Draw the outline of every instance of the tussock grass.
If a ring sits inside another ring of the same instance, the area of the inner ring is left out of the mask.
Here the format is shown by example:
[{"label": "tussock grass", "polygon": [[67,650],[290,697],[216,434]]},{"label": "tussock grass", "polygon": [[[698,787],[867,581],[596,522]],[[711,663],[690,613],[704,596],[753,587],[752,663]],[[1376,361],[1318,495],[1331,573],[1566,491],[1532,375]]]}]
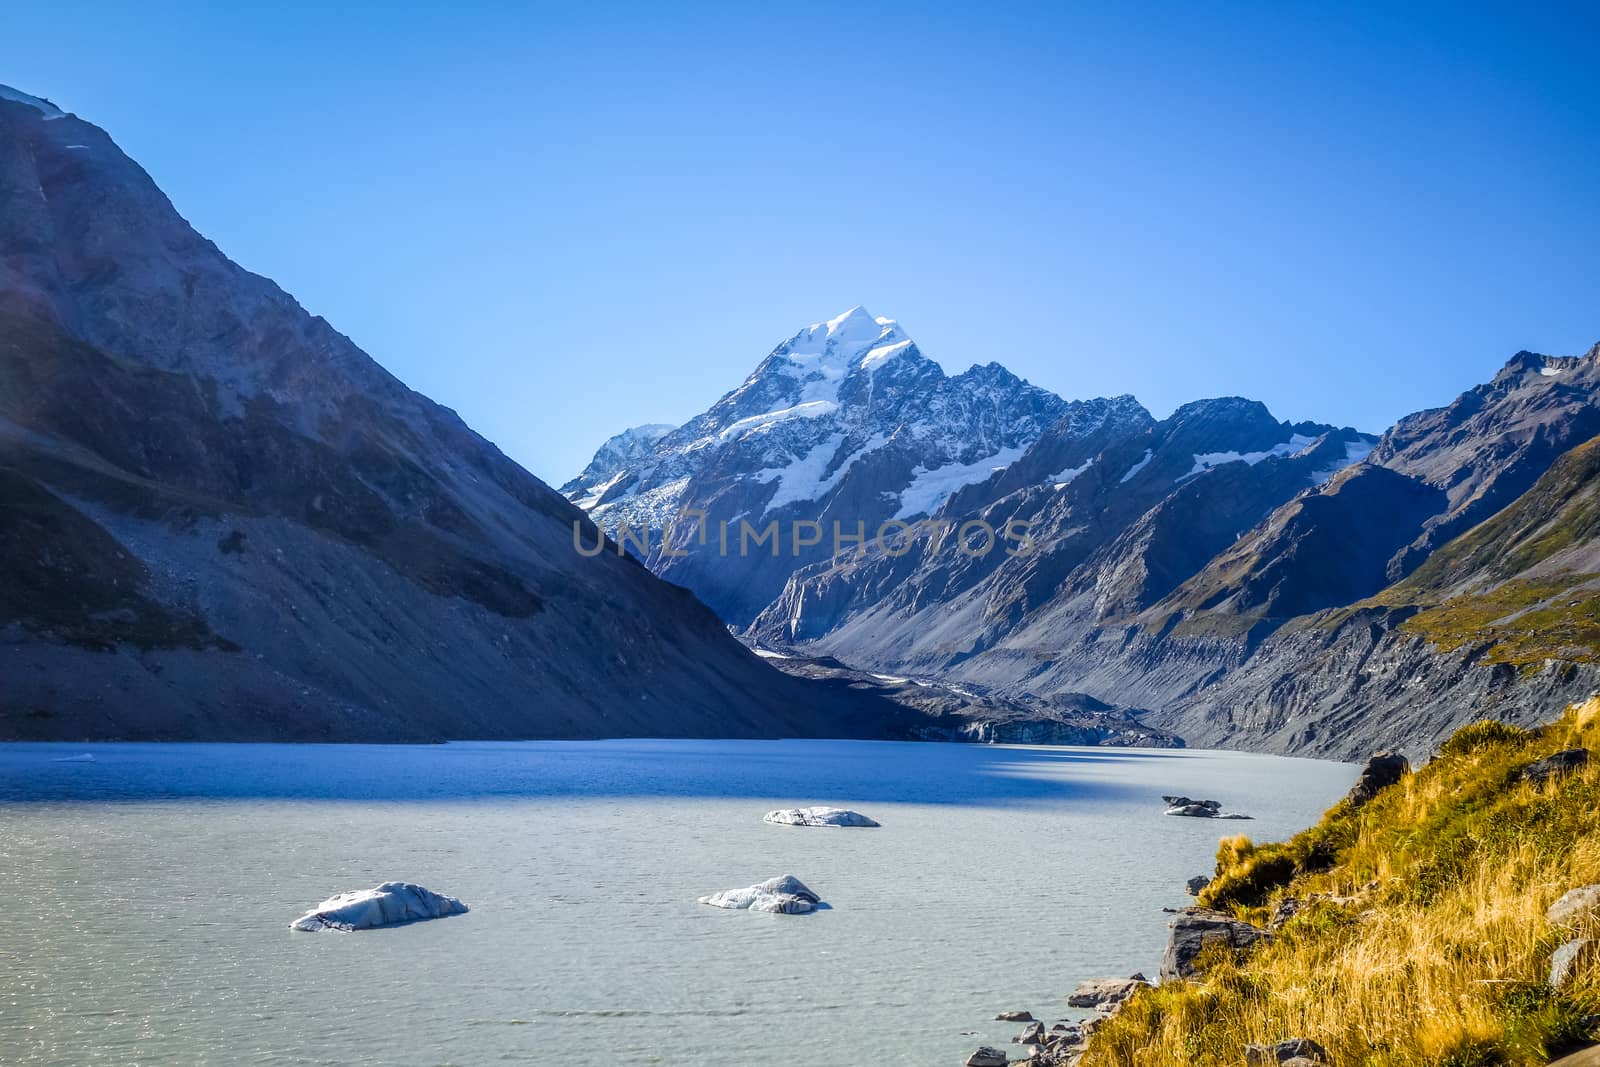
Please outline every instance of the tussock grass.
[{"label": "tussock grass", "polygon": [[1438,757],[1361,808],[1338,804],[1317,825],[1285,843],[1258,845],[1241,836],[1220,843],[1216,878],[1200,902],[1263,924],[1286,897],[1302,903],[1269,945],[1240,961],[1218,956],[1198,983],[1177,983],[1140,993],[1093,1034],[1083,1066],[1240,1065],[1245,1045],[1307,1036],[1326,1046],[1334,1065],[1473,1067],[1492,1064],[1540,1064],[1584,1035],[1584,1016],[1600,1011],[1600,964],[1585,960],[1558,995],[1546,986],[1551,952],[1571,936],[1600,937],[1600,919],[1588,919],[1572,930],[1553,930],[1543,917],[1549,904],[1569,888],[1600,882],[1600,763],[1542,786],[1522,781],[1521,772],[1532,760],[1569,747],[1600,748],[1600,700],[1589,700],[1547,727],[1530,732],[1490,721],[1465,727],[1443,745]]}]

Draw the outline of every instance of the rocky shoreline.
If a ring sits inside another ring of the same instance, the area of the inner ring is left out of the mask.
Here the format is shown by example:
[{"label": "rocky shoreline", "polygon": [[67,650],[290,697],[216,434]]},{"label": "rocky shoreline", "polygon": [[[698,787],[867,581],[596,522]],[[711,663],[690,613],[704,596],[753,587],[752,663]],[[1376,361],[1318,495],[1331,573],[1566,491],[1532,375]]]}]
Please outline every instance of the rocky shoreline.
[{"label": "rocky shoreline", "polygon": [[[1004,1067],[1008,1064],[1027,1064],[1031,1067],[1075,1067],[1084,1056],[1095,1030],[1119,1012],[1135,994],[1159,984],[1190,982],[1202,976],[1205,954],[1226,950],[1241,956],[1272,940],[1280,927],[1297,913],[1299,901],[1285,901],[1265,926],[1257,926],[1216,909],[1198,905],[1166,910],[1170,914],[1168,939],[1154,983],[1139,971],[1127,977],[1083,979],[1065,999],[1067,1007],[1096,1013],[1084,1019],[1063,1018],[1048,1027],[1028,1011],[1012,1010],[995,1015],[995,1021],[1025,1023],[1025,1027],[1010,1043],[1021,1046],[1022,1055],[1014,1059],[1006,1050],[989,1045],[981,1046],[966,1058],[964,1067]],[[1247,1044],[1239,1054],[1248,1067],[1279,1065],[1286,1067],[1326,1067],[1329,1061],[1323,1047],[1307,1037],[1287,1036],[1275,1045]],[[1346,797],[1348,803],[1359,807],[1410,771],[1406,758],[1386,751],[1371,756]],[[1220,802],[1164,795],[1165,814],[1202,818],[1250,818],[1222,811]],[[1550,760],[1552,774],[1583,763],[1576,754],[1564,753]],[[1197,875],[1184,886],[1187,894],[1198,897],[1212,881],[1211,875]],[[1593,887],[1593,905],[1600,908],[1600,886]],[[1572,958],[1587,947],[1585,942],[1569,951]],[[1544,773],[1543,764],[1530,768],[1530,773]]]}]

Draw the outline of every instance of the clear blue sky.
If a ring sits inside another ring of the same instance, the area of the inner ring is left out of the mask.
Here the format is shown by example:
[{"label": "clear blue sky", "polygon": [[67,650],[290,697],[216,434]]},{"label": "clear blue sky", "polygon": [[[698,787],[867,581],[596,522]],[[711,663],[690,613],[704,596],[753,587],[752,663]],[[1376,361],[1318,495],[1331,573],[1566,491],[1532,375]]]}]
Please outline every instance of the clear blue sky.
[{"label": "clear blue sky", "polygon": [[0,81],[51,99],[104,127],[151,172],[189,219],[243,265],[274,278],[413,386],[444,402],[542,478],[563,482],[610,432],[641,422],[679,422],[704,408],[796,328],[858,304],[901,320],[923,350],[953,372],[992,359],[1069,398],[1132,391],[1160,416],[1187,399],[1235,392],[1265,400],[1277,414],[1380,429],[1404,412],[1445,402],[1521,348],[1572,355],[1600,339],[1600,18],[1594,5],[993,5],[371,5],[88,4],[57,0],[0,10]]}]

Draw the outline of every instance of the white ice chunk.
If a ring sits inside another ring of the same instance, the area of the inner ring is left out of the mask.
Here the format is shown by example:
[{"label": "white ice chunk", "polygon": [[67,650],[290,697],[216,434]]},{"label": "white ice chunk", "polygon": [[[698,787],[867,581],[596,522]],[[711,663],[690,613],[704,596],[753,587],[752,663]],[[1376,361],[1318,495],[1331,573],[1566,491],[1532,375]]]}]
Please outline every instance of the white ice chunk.
[{"label": "white ice chunk", "polygon": [[745,888],[729,890],[699,898],[700,903],[720,908],[757,911],[781,914],[802,914],[815,910],[821,902],[818,896],[792,875],[785,875]]},{"label": "white ice chunk", "polygon": [[[879,827],[878,822],[856,811],[828,806],[815,806],[811,807],[774,810],[764,816],[764,822],[782,825],[817,827]],[[903,683],[907,679],[893,679],[893,681]],[[882,675],[876,677],[888,679]]]},{"label": "white ice chunk", "polygon": [[438,894],[414,884],[402,882],[385,882],[371,889],[341,893],[324,901],[314,909],[290,924],[290,929],[313,932],[324,930],[352,931],[427,920],[465,913],[470,909],[459,900]]}]

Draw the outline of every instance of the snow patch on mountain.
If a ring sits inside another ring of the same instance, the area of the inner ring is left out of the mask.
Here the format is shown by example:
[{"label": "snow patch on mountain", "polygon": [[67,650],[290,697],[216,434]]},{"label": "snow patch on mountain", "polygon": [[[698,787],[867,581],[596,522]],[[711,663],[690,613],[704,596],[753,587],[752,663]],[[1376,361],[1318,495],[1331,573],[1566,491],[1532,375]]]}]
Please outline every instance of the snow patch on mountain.
[{"label": "snow patch on mountain", "polygon": [[839,409],[835,400],[813,399],[793,406],[748,417],[734,421],[717,434],[717,441],[724,442],[740,439],[771,430],[775,425],[792,419],[819,418]]},{"label": "snow patch on mountain", "polygon": [[1242,462],[1252,466],[1268,458],[1290,456],[1301,452],[1317,442],[1317,438],[1294,433],[1288,441],[1277,444],[1266,450],[1249,452],[1227,451],[1194,454],[1194,466],[1182,478],[1189,478],[1202,474],[1225,463]]},{"label": "snow patch on mountain", "polygon": [[1154,454],[1153,449],[1146,449],[1142,457],[1129,468],[1120,479],[1120,484],[1126,484],[1139,474],[1151,461]]},{"label": "snow patch on mountain", "polygon": [[837,432],[813,448],[802,457],[783,467],[766,469],[753,476],[753,480],[762,482],[779,481],[778,489],[764,507],[764,514],[798,502],[816,500],[832,490],[849,470],[856,460],[882,446],[887,438],[879,433],[848,456],[829,475],[828,468],[846,438],[845,434]]},{"label": "snow patch on mountain", "polygon": [[1322,485],[1328,482],[1341,471],[1355,464],[1365,461],[1375,449],[1375,442],[1363,438],[1345,442],[1345,462],[1336,462],[1328,467],[1312,472],[1311,479],[1313,484]]},{"label": "snow patch on mountain", "polygon": [[1079,466],[1061,471],[1048,479],[1056,490],[1064,489],[1076,478],[1087,471],[1094,463],[1096,457],[1091,456]]},{"label": "snow patch on mountain", "polygon": [[1021,446],[1004,450],[969,464],[950,464],[931,470],[918,467],[913,470],[913,480],[900,494],[900,507],[892,518],[901,520],[921,515],[931,515],[954,491],[984,480],[1015,462],[1027,450]]},{"label": "snow patch on mountain", "polygon": [[47,100],[25,93],[5,85],[0,85],[0,98],[29,106],[41,112],[46,119],[57,119],[65,117],[65,112]]},{"label": "snow patch on mountain", "polygon": [[799,399],[803,403],[832,403],[837,401],[840,385],[851,369],[881,363],[910,348],[912,342],[905,337],[894,320],[874,317],[860,305],[834,318],[810,325],[777,350],[781,369],[804,383]]}]

